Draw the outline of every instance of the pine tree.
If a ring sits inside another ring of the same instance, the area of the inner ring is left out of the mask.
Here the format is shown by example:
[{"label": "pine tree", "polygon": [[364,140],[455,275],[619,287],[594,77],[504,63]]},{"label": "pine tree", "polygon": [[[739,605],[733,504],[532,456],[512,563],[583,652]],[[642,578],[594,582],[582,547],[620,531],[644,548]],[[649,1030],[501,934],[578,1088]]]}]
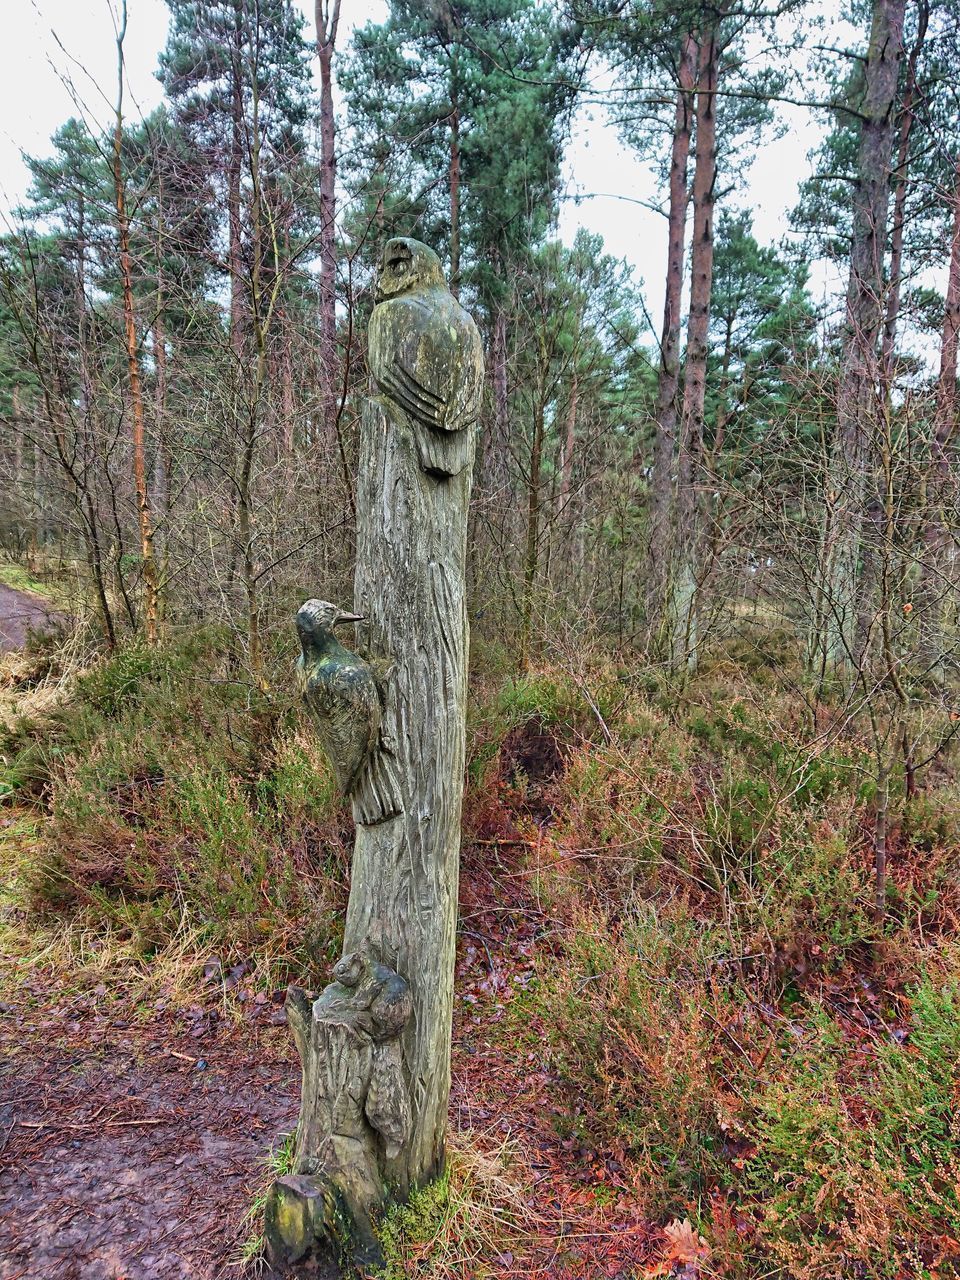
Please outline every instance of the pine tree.
[{"label": "pine tree", "polygon": [[243,0],[168,0],[172,19],[160,70],[174,120],[192,141],[198,190],[213,188],[225,206],[231,366],[227,370],[234,404],[224,413],[225,440],[214,444],[219,467],[227,458],[233,509],[228,576],[238,574],[245,602],[248,661],[256,681],[263,682],[262,616],[258,518],[261,443],[269,410],[268,387],[279,317],[283,318],[283,292],[295,263],[306,251],[291,235],[295,215],[291,187],[307,172],[305,126],[312,110],[308,47],[303,36],[303,22],[288,0],[262,0],[252,7]]},{"label": "pine tree", "polygon": [[491,411],[484,437],[479,481],[482,495],[495,498],[506,511],[514,501],[509,449],[508,324],[514,281],[555,219],[565,118],[573,99],[564,65],[564,33],[546,8],[530,0],[462,0],[430,6],[396,0],[385,23],[358,30],[342,76],[361,165],[359,189],[364,194],[365,222],[354,230],[354,238],[380,243],[391,234],[412,234],[432,244],[447,258],[452,291],[464,290],[484,330],[488,354]]},{"label": "pine tree", "polygon": [[281,171],[296,166],[305,151],[304,129],[311,113],[309,53],[303,34],[303,21],[287,0],[263,0],[254,7],[241,0],[167,0],[172,15],[167,43],[160,59],[160,77],[170,102],[172,117],[190,139],[194,152],[194,172],[199,196],[211,186],[226,209],[228,249],[226,266],[230,289],[230,327],[234,349],[239,355],[244,349],[244,328],[249,322],[251,276],[256,248],[251,226],[252,205],[249,194],[254,166]]}]

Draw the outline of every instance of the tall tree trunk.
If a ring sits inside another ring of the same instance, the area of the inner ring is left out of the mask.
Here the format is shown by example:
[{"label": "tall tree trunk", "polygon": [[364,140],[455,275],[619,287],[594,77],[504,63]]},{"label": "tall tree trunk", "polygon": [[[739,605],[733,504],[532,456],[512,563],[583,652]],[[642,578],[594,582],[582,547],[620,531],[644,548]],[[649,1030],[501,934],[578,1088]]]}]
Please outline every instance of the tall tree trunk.
[{"label": "tall tree trunk", "polygon": [[860,591],[859,568],[864,518],[878,525],[880,502],[872,466],[872,442],[881,409],[878,340],[884,313],[883,296],[896,94],[902,57],[905,0],[874,0],[861,118],[845,328],[837,406],[837,442],[828,487],[834,496],[825,552],[829,617],[824,652],[828,664],[846,666],[859,659],[865,620],[873,608],[868,592]]},{"label": "tall tree trunk", "polygon": [[21,487],[24,471],[24,450],[25,434],[23,418],[22,393],[20,385],[16,383],[12,387],[11,396],[12,423],[14,434],[14,449],[13,468],[14,482],[17,488]]},{"label": "tall tree trunk", "polygon": [[579,395],[578,374],[574,372],[572,377],[567,410],[560,465],[560,479],[558,513],[563,519],[569,502],[572,486],[572,475],[576,436],[576,425]]},{"label": "tall tree trunk", "polygon": [[118,70],[118,93],[113,141],[113,172],[122,296],[125,346],[132,425],[132,464],[138,511],[144,592],[144,630],[148,644],[156,644],[158,637],[159,605],[159,579],[154,551],[154,536],[145,458],[145,422],[132,282],[132,272],[125,181],[122,166],[124,43],[128,10],[124,0],[117,38]]},{"label": "tall tree trunk", "polygon": [[542,463],[545,421],[543,389],[538,388],[534,410],[533,436],[527,481],[527,520],[521,615],[521,630],[518,657],[518,670],[522,673],[528,670],[531,652],[534,594],[537,576],[540,541],[540,515]]},{"label": "tall tree trunk", "polygon": [[81,522],[86,534],[85,539],[88,565],[94,585],[101,622],[108,651],[113,652],[117,646],[117,638],[106,586],[106,577],[100,540],[99,523],[91,494],[87,492],[81,498],[80,494],[75,492],[76,509],[82,518]]},{"label": "tall tree trunk", "polygon": [[157,311],[153,326],[153,343],[155,370],[154,411],[156,450],[154,461],[153,507],[157,517],[156,552],[159,564],[158,575],[161,588],[160,615],[162,622],[166,606],[166,586],[168,579],[170,559],[170,518],[172,502],[172,452],[166,413],[167,373],[167,361],[165,327],[162,311],[163,301],[161,293],[158,297]]},{"label": "tall tree trunk", "polygon": [[157,309],[153,324],[153,348],[155,369],[154,418],[156,423],[157,449],[154,466],[155,484],[155,506],[159,516],[166,523],[170,513],[171,491],[172,455],[166,417],[167,382],[168,382],[165,320],[163,312],[164,302],[162,292],[158,291]]},{"label": "tall tree trunk", "polygon": [[[242,166],[244,147],[243,97],[242,92],[243,32],[239,7],[236,12],[232,69],[231,128],[227,180],[228,250],[228,265],[230,300],[230,335],[231,349],[238,364],[242,362],[244,349],[244,294],[241,204],[242,198]],[[234,376],[240,377],[238,369]]]},{"label": "tall tree trunk", "polygon": [[[87,562],[99,572],[112,572],[113,579],[131,628],[136,629],[136,615],[123,572],[124,550],[123,532],[118,509],[116,487],[110,464],[111,448],[104,432],[99,406],[100,402],[94,383],[88,349],[90,329],[86,288],[87,269],[86,205],[81,194],[77,207],[77,270],[75,282],[75,298],[78,320],[77,346],[80,383],[80,410],[90,447],[93,469],[101,473],[104,487],[109,497],[115,537],[112,541],[105,532],[99,511],[98,495],[88,475],[82,487],[89,501],[86,510],[97,555]],[[115,637],[111,619],[108,639],[110,649],[114,647]]]},{"label": "tall tree trunk", "polygon": [[459,298],[460,284],[460,134],[459,108],[455,100],[450,117],[450,163],[449,174],[450,196],[450,290],[455,298]]},{"label": "tall tree trunk", "polygon": [[282,345],[280,360],[281,406],[284,454],[286,459],[292,458],[296,444],[295,428],[296,406],[294,391],[293,371],[292,336],[289,325],[284,324],[278,315],[278,325]]},{"label": "tall tree trunk", "polygon": [[958,340],[960,336],[960,155],[955,162],[955,187],[953,195],[954,212],[952,230],[948,280],[937,389],[937,455],[945,461],[944,451],[951,441],[955,431],[958,413],[957,381],[958,377]]},{"label": "tall tree trunk", "polygon": [[494,318],[490,358],[493,399],[493,439],[487,443],[484,453],[484,487],[488,493],[499,493],[505,497],[509,484],[509,406],[507,358],[507,319],[505,307],[498,304]]},{"label": "tall tree trunk", "polygon": [[327,447],[331,447],[335,437],[339,387],[336,336],[336,144],[332,66],[341,7],[340,0],[315,0],[316,44],[321,77],[320,112],[320,205],[319,340],[319,400]]},{"label": "tall tree trunk", "polygon": [[645,587],[648,633],[651,639],[657,634],[663,635],[667,612],[667,597],[670,569],[670,531],[673,513],[677,415],[680,374],[680,349],[685,230],[688,201],[687,177],[692,129],[696,47],[692,36],[684,39],[680,57],[669,183],[668,250],[663,324],[660,344],[650,516],[648,571]]},{"label": "tall tree trunk", "polygon": [[154,462],[154,508],[159,523],[157,545],[157,556],[160,563],[159,578],[162,590],[160,603],[161,615],[166,603],[163,597],[169,570],[169,544],[172,495],[172,452],[166,412],[168,380],[165,311],[166,302],[164,265],[165,233],[162,172],[159,179],[156,239],[157,273],[155,313],[152,328],[153,352],[155,369],[154,412],[156,451]]},{"label": "tall tree trunk", "polygon": [[958,400],[958,346],[960,342],[960,158],[958,154],[955,164],[955,183],[952,196],[953,216],[947,289],[935,407],[935,422],[927,475],[927,511],[923,537],[923,548],[918,596],[921,658],[929,669],[939,668],[943,655],[945,584],[950,536],[950,517],[956,492],[950,461],[951,449],[960,415]]},{"label": "tall tree trunk", "polygon": [[[111,653],[117,648],[117,635],[107,591],[107,570],[101,539],[101,526],[89,481],[89,471],[84,462],[76,434],[68,440],[64,415],[72,412],[74,391],[66,384],[57,360],[58,352],[45,350],[40,341],[39,325],[25,325],[19,313],[15,313],[18,326],[26,339],[30,363],[42,392],[45,415],[53,439],[53,454],[66,480],[67,492],[82,533],[85,555],[93,584],[105,643]],[[33,299],[34,309],[40,306],[36,293]],[[38,450],[35,446],[35,470],[38,464]],[[4,273],[5,291],[9,286],[9,280]]]},{"label": "tall tree trunk", "polygon": [[251,76],[252,96],[249,132],[249,162],[251,185],[250,211],[251,227],[251,261],[249,318],[255,350],[252,381],[248,389],[238,488],[238,530],[242,560],[241,571],[247,611],[248,662],[251,673],[261,690],[266,688],[261,629],[260,576],[257,570],[256,542],[257,538],[254,477],[264,393],[269,369],[268,332],[273,315],[273,299],[266,298],[263,273],[263,184],[260,164],[262,144],[257,66],[253,66]]},{"label": "tall tree trunk", "polygon": [[167,385],[168,381],[167,363],[165,310],[166,300],[164,263],[166,231],[164,217],[164,199],[163,172],[161,168],[158,177],[156,236],[155,250],[157,261],[156,300],[152,331],[152,340],[155,371],[154,410],[156,453],[154,464],[154,507],[162,526],[163,536],[161,545],[158,549],[162,564],[161,581],[165,580],[168,557],[169,515],[172,498],[171,492],[172,456],[166,418]]},{"label": "tall tree trunk", "polygon": [[917,89],[916,78],[917,64],[927,30],[929,11],[928,0],[920,0],[918,10],[918,31],[909,56],[904,94],[900,114],[899,136],[895,174],[895,190],[890,244],[890,260],[885,319],[881,350],[881,364],[885,394],[889,396],[895,374],[896,352],[896,337],[902,285],[902,269],[910,137],[914,118],[914,101]]},{"label": "tall tree trunk", "polygon": [[719,52],[714,29],[702,34],[698,57],[690,308],[688,320],[683,403],[682,407],[674,542],[670,657],[672,664],[695,668],[698,659],[697,608],[698,580],[702,566],[702,513],[699,495],[703,452],[706,375],[714,251],[714,212],[717,165],[716,134],[716,98]]}]

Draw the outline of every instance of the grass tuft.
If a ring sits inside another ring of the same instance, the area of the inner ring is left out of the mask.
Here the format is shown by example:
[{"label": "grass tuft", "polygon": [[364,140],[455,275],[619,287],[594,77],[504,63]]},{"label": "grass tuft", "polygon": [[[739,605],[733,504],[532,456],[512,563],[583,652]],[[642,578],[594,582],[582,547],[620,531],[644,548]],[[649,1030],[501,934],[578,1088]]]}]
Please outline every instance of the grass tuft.
[{"label": "grass tuft", "polygon": [[466,1275],[481,1280],[502,1275],[502,1255],[509,1252],[532,1224],[523,1183],[518,1177],[520,1162],[516,1150],[508,1140],[495,1149],[483,1144],[477,1135],[463,1131],[448,1140],[446,1169],[438,1179],[411,1194],[406,1203],[393,1206],[378,1226],[377,1232],[385,1263],[377,1273],[377,1280],[407,1280],[412,1277],[429,1277],[433,1280],[459,1280]]}]

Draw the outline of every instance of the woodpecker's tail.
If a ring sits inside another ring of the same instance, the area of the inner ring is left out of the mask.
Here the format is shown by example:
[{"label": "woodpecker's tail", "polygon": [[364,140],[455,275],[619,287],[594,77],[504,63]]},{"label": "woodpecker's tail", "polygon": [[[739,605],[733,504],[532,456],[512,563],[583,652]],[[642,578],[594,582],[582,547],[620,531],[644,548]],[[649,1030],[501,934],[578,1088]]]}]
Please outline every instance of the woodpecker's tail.
[{"label": "woodpecker's tail", "polygon": [[395,761],[393,755],[381,744],[370,753],[361,767],[352,795],[353,816],[356,824],[369,826],[376,825],[396,816],[403,811]]}]

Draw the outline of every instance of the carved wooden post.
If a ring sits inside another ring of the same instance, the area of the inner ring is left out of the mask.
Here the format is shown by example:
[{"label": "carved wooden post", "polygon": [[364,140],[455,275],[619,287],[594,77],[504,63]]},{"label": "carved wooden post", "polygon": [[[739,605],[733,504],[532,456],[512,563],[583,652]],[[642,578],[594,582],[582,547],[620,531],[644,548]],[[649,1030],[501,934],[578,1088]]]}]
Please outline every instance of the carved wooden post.
[{"label": "carved wooden post", "polygon": [[[344,948],[333,982],[315,1003],[292,988],[287,1007],[303,1063],[304,1080],[293,1176],[278,1181],[267,1205],[267,1240],[274,1261],[294,1262],[324,1239],[367,1252],[376,1251],[370,1220],[389,1194],[400,1198],[441,1171],[450,1079],[450,1042],[464,758],[468,630],[464,584],[467,520],[483,364],[477,327],[448,291],[436,254],[415,240],[391,240],[383,251],[369,336],[369,362],[377,390],[364,407],[358,486],[358,551],[354,615],[321,601],[309,601],[297,616],[304,653],[299,665],[304,694],[343,789],[351,796],[357,829]],[[358,622],[362,659],[334,639],[333,627],[343,621]]]}]

